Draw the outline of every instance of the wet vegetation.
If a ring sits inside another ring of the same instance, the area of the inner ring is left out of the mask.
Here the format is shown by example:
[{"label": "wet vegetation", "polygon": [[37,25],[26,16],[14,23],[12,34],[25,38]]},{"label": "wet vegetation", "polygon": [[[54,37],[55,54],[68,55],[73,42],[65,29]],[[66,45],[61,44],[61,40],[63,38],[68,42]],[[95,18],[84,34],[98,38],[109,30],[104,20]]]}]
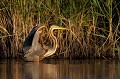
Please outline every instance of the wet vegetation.
[{"label": "wet vegetation", "polygon": [[3,58],[18,58],[23,56],[22,47],[24,41],[27,36],[33,27],[33,26],[38,25],[38,26],[43,25],[47,25],[46,32],[44,39],[45,39],[44,43],[49,45],[51,44],[47,33],[51,25],[56,25],[69,28],[71,30],[67,31],[53,31],[56,36],[58,40],[58,48],[56,52],[57,53],[50,57],[53,58],[102,58],[106,58],[104,59],[111,58],[120,58],[120,6],[120,2],[117,0],[65,0],[2,0],[4,1],[0,1],[0,57]]}]

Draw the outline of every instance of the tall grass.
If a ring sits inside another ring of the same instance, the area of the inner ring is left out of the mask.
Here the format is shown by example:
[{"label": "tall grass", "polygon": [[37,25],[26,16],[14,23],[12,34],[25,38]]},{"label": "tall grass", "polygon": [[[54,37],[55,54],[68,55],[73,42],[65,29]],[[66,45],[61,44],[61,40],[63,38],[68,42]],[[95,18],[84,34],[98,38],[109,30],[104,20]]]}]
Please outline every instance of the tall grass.
[{"label": "tall grass", "polygon": [[[120,26],[120,9],[119,11],[120,6],[120,2],[116,0],[115,1],[109,0],[52,0],[54,1],[46,0],[5,0],[0,2],[0,50],[0,57],[7,58],[13,58],[22,56],[23,52],[22,51],[22,45],[26,37],[27,36],[34,25],[38,25],[45,24],[49,30],[51,25],[56,25],[66,27],[70,29],[69,31],[55,31],[54,35],[55,34],[58,40],[58,44],[59,46],[55,54],[50,57],[65,58],[119,58],[120,54],[120,30],[119,32]],[[49,40],[47,40],[43,42],[47,43],[45,44],[50,44]],[[46,40],[49,37],[45,37]]]}]

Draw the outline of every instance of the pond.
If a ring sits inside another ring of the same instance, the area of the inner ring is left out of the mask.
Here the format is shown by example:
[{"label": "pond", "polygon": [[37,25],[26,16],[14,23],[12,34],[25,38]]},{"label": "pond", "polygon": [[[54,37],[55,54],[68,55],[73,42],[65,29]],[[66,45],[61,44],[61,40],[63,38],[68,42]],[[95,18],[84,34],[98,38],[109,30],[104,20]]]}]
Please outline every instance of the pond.
[{"label": "pond", "polygon": [[16,60],[11,61],[5,60],[1,61],[0,62],[0,79],[120,79],[120,63],[119,61],[111,60],[45,60],[38,62],[28,62]]}]

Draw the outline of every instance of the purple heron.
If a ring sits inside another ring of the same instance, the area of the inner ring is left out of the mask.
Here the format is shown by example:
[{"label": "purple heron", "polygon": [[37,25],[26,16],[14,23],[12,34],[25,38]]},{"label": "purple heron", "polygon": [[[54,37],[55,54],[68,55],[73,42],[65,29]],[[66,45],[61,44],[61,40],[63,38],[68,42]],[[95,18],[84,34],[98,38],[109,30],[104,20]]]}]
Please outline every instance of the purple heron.
[{"label": "purple heron", "polygon": [[[52,38],[53,43],[53,47],[49,47],[43,44],[42,43],[42,38],[44,31],[45,26],[41,26],[41,27],[36,29],[36,27],[34,28],[33,29],[30,33],[25,41],[26,43],[23,44],[23,51],[26,53],[24,57],[25,57],[27,61],[37,61],[41,60],[46,57],[50,56],[54,54],[57,48],[57,40],[53,33],[54,30],[56,29],[67,30],[67,28],[60,27],[58,26],[52,25],[49,30],[49,36],[51,40]],[[27,47],[27,51],[25,51],[26,49]],[[29,41],[30,40],[30,42],[26,42]],[[26,46],[27,44],[28,46],[29,47]],[[31,44],[28,44],[29,43]]]}]

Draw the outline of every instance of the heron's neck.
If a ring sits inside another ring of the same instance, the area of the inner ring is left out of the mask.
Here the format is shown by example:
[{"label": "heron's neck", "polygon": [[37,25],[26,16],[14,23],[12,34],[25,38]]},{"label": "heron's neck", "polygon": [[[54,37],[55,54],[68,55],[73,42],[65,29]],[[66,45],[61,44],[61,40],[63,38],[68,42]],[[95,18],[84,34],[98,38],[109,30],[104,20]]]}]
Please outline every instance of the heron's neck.
[{"label": "heron's neck", "polygon": [[53,28],[50,32],[50,37],[53,41],[53,49],[56,49],[57,47],[57,40],[53,33],[53,29],[54,30]]}]

